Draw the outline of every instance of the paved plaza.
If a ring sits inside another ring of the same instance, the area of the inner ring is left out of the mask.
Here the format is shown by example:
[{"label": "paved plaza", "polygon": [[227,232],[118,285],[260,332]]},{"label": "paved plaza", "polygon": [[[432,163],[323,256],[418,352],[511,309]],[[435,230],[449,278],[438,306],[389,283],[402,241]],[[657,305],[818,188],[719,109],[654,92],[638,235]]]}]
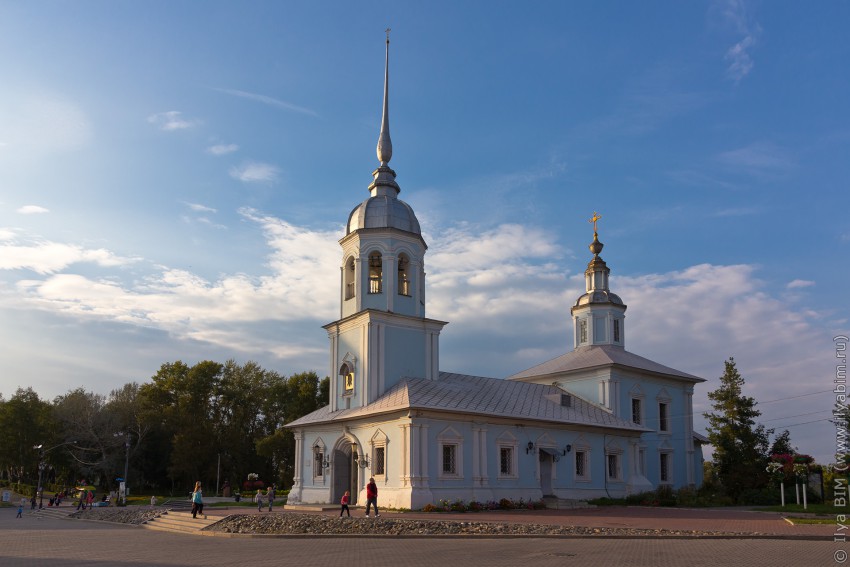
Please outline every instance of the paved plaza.
[{"label": "paved plaza", "polygon": [[[256,567],[276,565],[319,566],[473,566],[493,567],[587,565],[670,566],[716,566],[734,565],[757,566],[804,566],[837,565],[833,554],[842,548],[829,537],[831,526],[816,526],[768,539],[730,538],[717,539],[593,538],[469,538],[423,537],[419,538],[303,536],[297,537],[209,537],[159,532],[138,527],[53,518],[40,518],[28,512],[23,519],[15,519],[16,508],[2,508],[0,512],[0,565],[29,567],[42,566],[64,567],[71,566],[218,566],[249,565]],[[588,525],[601,523],[646,526],[676,521],[681,527],[689,522],[681,510],[619,508],[547,513],[547,523],[567,522]],[[532,514],[516,513],[509,515],[496,515],[495,521],[541,521]],[[745,515],[738,522],[772,522],[756,513],[729,511],[732,516]],[[726,518],[707,510],[711,522],[726,523]],[[475,517],[487,521],[493,517]],[[223,514],[234,511],[214,511]]]}]

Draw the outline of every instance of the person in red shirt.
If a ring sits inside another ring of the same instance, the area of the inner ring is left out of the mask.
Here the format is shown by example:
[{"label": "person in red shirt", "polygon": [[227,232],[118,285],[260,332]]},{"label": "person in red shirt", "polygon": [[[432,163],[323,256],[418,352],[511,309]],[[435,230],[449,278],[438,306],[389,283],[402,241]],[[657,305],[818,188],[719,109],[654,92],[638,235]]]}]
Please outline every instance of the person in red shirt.
[{"label": "person in red shirt", "polygon": [[366,510],[366,517],[370,517],[370,510],[371,506],[374,506],[375,512],[375,517],[379,517],[377,502],[378,489],[376,484],[374,478],[372,477],[367,485],[366,490],[367,501]]},{"label": "person in red shirt", "polygon": [[342,497],[340,502],[341,506],[340,519],[345,511],[348,517],[351,517],[349,509],[350,493],[349,491],[346,491]]}]

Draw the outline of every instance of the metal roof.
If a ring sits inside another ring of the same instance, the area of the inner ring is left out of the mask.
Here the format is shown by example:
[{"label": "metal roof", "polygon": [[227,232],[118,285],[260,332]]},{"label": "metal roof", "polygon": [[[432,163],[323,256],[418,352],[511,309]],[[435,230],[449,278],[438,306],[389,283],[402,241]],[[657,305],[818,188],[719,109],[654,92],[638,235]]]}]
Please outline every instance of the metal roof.
[{"label": "metal roof", "polygon": [[693,382],[704,382],[705,380],[696,376],[663,365],[627,351],[623,347],[611,345],[592,345],[576,347],[573,351],[508,377],[508,380],[525,380],[536,377],[574,372],[594,368],[614,365],[668,376]]},{"label": "metal roof", "polygon": [[406,410],[427,410],[453,412],[469,415],[480,415],[528,421],[542,421],[564,425],[576,425],[602,427],[640,432],[649,431],[641,426],[620,418],[590,402],[570,393],[570,406],[561,405],[561,395],[569,393],[556,386],[528,383],[492,378],[440,372],[438,380],[407,379],[396,385],[375,401],[365,407],[331,411],[329,405],[287,424],[287,428],[323,423],[335,422]]}]

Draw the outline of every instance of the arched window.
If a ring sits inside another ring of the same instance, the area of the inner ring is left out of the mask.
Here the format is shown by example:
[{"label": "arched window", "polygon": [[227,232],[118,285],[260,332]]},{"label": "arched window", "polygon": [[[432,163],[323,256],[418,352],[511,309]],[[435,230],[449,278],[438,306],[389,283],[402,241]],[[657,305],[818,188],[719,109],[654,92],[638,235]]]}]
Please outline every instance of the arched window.
[{"label": "arched window", "polygon": [[345,301],[355,297],[355,261],[353,257],[348,259],[345,265],[344,271]]},{"label": "arched window", "polygon": [[371,253],[369,256],[369,294],[378,294],[382,293],[382,257],[380,253],[376,251]]},{"label": "arched window", "polygon": [[348,363],[346,363],[341,366],[339,373],[342,378],[343,383],[343,387],[344,393],[348,394],[354,391],[354,386],[355,380],[354,371]]},{"label": "arched window", "polygon": [[398,295],[409,296],[411,295],[411,285],[409,267],[410,269],[410,260],[406,254],[400,254],[398,258]]}]

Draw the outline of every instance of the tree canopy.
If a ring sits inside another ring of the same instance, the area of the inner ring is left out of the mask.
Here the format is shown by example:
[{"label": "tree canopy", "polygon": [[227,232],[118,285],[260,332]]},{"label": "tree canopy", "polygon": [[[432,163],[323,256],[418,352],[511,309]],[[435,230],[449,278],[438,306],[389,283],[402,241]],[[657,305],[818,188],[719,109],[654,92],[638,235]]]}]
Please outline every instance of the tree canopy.
[{"label": "tree canopy", "polygon": [[252,472],[267,482],[289,487],[293,478],[294,436],[282,426],[328,403],[329,379],[320,380],[316,372],[303,372],[287,377],[253,363],[202,361],[190,366],[180,360],[163,364],[147,383],[128,383],[105,396],[77,388],[55,398],[52,403],[40,399],[31,389],[19,390],[7,401],[0,395],[0,479],[36,484],[40,457],[46,464],[50,474],[44,479],[68,487],[83,479],[103,489],[113,489],[128,465],[129,485],[137,490],[159,488],[180,495],[199,479],[209,488],[228,480],[236,487]]}]

